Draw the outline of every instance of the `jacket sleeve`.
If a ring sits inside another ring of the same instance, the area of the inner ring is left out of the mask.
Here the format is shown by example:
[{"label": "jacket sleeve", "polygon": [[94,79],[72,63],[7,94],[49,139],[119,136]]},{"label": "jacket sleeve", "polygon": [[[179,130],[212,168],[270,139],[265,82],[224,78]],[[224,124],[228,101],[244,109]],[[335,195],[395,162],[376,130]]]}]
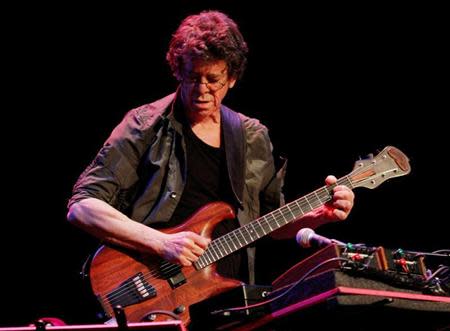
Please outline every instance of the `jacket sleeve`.
[{"label": "jacket sleeve", "polygon": [[250,205],[258,208],[254,210],[255,216],[261,216],[279,207],[284,204],[284,197],[282,189],[286,167],[286,161],[283,165],[280,170],[277,171],[274,160],[273,153],[273,146],[271,142],[267,128],[258,121],[254,119],[246,119],[245,123],[247,134],[247,152],[246,189],[250,198],[258,201],[252,201]]},{"label": "jacket sleeve", "polygon": [[121,205],[126,196],[137,182],[138,178],[137,169],[143,154],[148,146],[145,142],[151,140],[150,134],[154,131],[148,128],[149,122],[149,118],[144,115],[146,110],[141,107],[129,111],[121,122],[113,131],[89,166],[84,171],[79,177],[74,186],[72,195],[68,203],[69,208],[74,203],[83,199],[91,197],[99,199],[104,201],[116,208],[122,209]]}]

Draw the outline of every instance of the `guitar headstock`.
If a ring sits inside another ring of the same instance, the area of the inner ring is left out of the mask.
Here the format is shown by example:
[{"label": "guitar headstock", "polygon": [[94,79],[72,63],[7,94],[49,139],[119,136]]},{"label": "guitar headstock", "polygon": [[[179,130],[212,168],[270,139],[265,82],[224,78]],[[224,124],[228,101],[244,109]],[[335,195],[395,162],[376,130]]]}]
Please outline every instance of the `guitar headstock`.
[{"label": "guitar headstock", "polygon": [[364,187],[372,189],[378,186],[382,183],[390,178],[402,176],[409,174],[411,170],[409,163],[409,160],[405,154],[398,149],[392,146],[387,146],[378,154],[374,157],[367,159],[356,161],[353,170],[348,176],[354,187]]}]

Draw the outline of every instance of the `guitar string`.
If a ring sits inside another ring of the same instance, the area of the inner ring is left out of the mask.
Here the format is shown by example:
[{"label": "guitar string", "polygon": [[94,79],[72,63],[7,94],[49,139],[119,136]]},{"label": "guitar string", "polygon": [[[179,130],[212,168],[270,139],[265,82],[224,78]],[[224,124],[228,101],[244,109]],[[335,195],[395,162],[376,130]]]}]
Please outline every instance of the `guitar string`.
[{"label": "guitar string", "polygon": [[[287,210],[296,218],[292,212],[295,211],[287,206],[291,205],[302,213],[296,217],[301,217],[304,212],[301,203],[306,210],[307,206],[311,208],[308,212],[317,208],[318,208],[330,200],[328,199],[323,202],[318,194],[326,191],[328,198],[334,185],[331,186],[324,186],[298,199],[293,201],[262,217],[262,220],[258,221],[259,223],[252,222],[241,228],[239,228],[211,242],[210,247],[204,252],[212,251],[214,250],[218,259],[212,258],[213,262],[207,264],[209,265],[233,252],[233,251],[220,257],[216,250],[217,249],[221,250],[218,243],[222,240],[231,248],[230,243],[234,243],[234,241],[229,235],[233,233],[237,230],[243,230],[252,225],[260,227],[265,235],[263,225],[261,223],[265,222],[269,227],[272,230],[271,224],[280,227],[279,221],[287,222],[283,214]],[[141,276],[145,281],[149,281],[165,274],[167,274],[179,268],[179,265],[164,261],[159,270],[151,271],[148,273]],[[130,284],[126,285],[116,292],[113,290],[106,294],[99,296],[103,300],[116,300],[134,291],[134,283],[131,282]],[[241,233],[246,245],[242,244],[237,236],[241,231],[237,231],[235,234],[238,241],[241,246],[235,250],[235,251],[249,244],[245,239],[245,233]],[[340,178],[337,182],[337,185],[342,184],[342,182],[346,181],[350,184],[349,175]],[[307,196],[315,196],[314,201],[310,202]],[[151,287],[157,291],[162,288],[155,285]],[[250,243],[254,241],[251,235],[247,230],[250,239]],[[321,202],[316,206],[310,205],[316,203],[317,201]],[[272,216],[272,220],[268,220],[268,216]],[[277,211],[281,216],[274,215]],[[290,222],[289,220],[288,222],[282,225],[282,226]],[[257,231],[255,230],[256,234],[259,235]],[[223,238],[227,236],[231,238]],[[222,242],[222,247],[225,247]],[[205,255],[204,253],[201,257]]]}]

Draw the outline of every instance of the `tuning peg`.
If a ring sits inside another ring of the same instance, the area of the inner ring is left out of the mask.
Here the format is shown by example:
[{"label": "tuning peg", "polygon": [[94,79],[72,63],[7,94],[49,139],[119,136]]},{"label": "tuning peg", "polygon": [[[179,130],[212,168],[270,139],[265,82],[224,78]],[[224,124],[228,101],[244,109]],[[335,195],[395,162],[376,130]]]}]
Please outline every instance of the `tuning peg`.
[{"label": "tuning peg", "polygon": [[374,157],[373,153],[369,153],[366,157],[366,159],[373,159]]}]

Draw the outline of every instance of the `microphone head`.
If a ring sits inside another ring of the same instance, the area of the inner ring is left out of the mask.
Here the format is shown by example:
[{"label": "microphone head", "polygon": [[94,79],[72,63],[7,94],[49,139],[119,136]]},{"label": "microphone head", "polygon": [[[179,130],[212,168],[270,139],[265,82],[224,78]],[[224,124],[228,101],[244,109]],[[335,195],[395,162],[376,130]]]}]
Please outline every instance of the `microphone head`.
[{"label": "microphone head", "polygon": [[337,243],[337,241],[333,240],[330,239],[320,235],[316,234],[315,231],[309,228],[302,228],[297,232],[296,239],[297,243],[301,246],[305,248],[313,247],[320,248],[324,247],[333,243],[333,242]]},{"label": "microphone head", "polygon": [[315,234],[314,230],[313,230],[309,228],[303,228],[299,230],[296,235],[296,240],[298,244],[302,247],[307,248],[311,247],[311,243],[312,239]]}]

